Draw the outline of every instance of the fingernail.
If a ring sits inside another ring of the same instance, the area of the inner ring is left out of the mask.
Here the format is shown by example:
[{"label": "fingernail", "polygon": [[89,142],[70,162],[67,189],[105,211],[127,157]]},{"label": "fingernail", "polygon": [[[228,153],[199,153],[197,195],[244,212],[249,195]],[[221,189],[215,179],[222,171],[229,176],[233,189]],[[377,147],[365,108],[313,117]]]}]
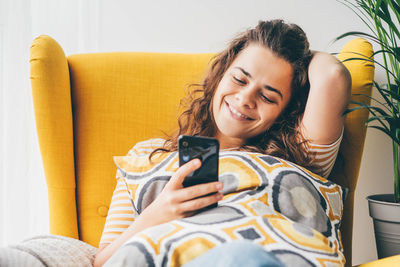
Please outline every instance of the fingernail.
[{"label": "fingernail", "polygon": [[217,198],[219,200],[221,200],[223,198],[223,194],[222,193],[218,193]]}]

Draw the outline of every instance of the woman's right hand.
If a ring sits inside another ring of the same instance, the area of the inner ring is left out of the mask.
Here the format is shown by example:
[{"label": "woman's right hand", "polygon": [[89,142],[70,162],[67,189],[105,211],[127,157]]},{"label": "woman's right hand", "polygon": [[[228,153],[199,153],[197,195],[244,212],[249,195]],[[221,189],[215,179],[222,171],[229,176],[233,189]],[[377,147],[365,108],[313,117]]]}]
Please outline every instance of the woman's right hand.
[{"label": "woman's right hand", "polygon": [[164,223],[189,216],[195,213],[196,211],[215,203],[222,199],[222,193],[218,192],[222,189],[223,185],[221,182],[214,182],[196,185],[184,188],[181,184],[188,175],[198,169],[201,165],[201,161],[198,159],[194,159],[184,165],[182,165],[170,179],[160,194],[140,215],[140,219],[144,220],[144,219],[152,225],[156,225]]},{"label": "woman's right hand", "polygon": [[194,159],[179,168],[166,185],[160,194],[135,220],[119,237],[110,244],[104,244],[99,248],[94,261],[93,266],[97,267],[102,265],[130,238],[146,228],[168,222],[177,219],[189,216],[193,214],[198,210],[215,203],[222,198],[222,194],[218,191],[222,189],[223,185],[221,182],[216,182],[201,184],[184,188],[182,185],[183,180],[191,173],[201,166],[201,160]]}]

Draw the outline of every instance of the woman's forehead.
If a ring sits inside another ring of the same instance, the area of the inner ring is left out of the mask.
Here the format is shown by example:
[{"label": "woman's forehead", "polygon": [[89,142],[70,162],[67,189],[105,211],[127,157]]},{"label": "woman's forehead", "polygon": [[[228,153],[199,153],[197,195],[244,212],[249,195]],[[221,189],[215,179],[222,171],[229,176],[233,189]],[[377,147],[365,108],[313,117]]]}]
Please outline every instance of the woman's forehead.
[{"label": "woman's forehead", "polygon": [[229,69],[237,73],[242,73],[250,79],[264,85],[279,89],[283,94],[291,92],[291,86],[293,75],[293,68],[291,64],[283,58],[278,56],[269,48],[255,44],[251,44],[240,52],[232,63]]}]

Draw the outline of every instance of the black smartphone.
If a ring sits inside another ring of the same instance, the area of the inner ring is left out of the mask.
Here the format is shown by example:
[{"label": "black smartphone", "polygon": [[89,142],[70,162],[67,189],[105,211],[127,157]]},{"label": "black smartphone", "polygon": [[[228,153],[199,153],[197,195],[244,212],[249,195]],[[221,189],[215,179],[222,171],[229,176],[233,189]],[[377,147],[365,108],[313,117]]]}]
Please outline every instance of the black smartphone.
[{"label": "black smartphone", "polygon": [[[218,173],[219,151],[219,143],[217,139],[208,137],[182,135],[178,137],[178,141],[179,167],[193,159],[197,158],[201,160],[202,164],[200,168],[188,175],[183,182],[183,186],[186,187],[199,184],[213,182],[218,181]],[[217,203],[214,204],[209,207],[216,207]]]}]

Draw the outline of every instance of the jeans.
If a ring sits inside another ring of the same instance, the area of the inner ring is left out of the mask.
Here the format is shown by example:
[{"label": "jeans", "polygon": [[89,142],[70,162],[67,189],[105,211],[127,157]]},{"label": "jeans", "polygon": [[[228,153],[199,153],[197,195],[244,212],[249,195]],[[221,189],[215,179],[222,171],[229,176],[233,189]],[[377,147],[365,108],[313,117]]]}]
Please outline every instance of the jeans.
[{"label": "jeans", "polygon": [[266,251],[259,245],[250,241],[244,240],[239,240],[231,242],[225,243],[210,250],[189,262],[182,266],[185,267],[204,267],[208,266],[221,267],[244,267],[242,266],[251,267],[284,267],[284,264],[277,259],[272,253]]}]

